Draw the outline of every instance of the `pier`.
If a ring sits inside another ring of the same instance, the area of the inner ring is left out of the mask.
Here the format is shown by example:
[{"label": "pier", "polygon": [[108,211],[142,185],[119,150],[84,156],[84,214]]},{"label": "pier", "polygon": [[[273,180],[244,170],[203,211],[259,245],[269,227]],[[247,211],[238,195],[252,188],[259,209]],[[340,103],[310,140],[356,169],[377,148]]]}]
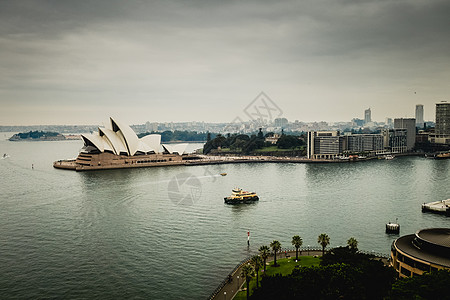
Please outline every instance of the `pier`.
[{"label": "pier", "polygon": [[[198,155],[189,155],[180,160],[152,162],[142,162],[136,163],[130,159],[124,159],[123,163],[108,164],[102,163],[90,164],[90,165],[78,163],[76,159],[64,160],[58,160],[53,163],[54,168],[79,171],[81,171],[115,169],[130,168],[155,167],[172,166],[188,166],[209,165],[224,164],[247,163],[348,163],[348,160],[310,159],[303,157],[289,157],[255,156],[220,156]],[[367,158],[361,161],[373,159],[371,158]]]},{"label": "pier", "polygon": [[441,214],[443,214],[447,216],[450,216],[450,199],[446,199],[448,200],[444,200],[427,203],[422,204],[422,212],[431,212]]}]

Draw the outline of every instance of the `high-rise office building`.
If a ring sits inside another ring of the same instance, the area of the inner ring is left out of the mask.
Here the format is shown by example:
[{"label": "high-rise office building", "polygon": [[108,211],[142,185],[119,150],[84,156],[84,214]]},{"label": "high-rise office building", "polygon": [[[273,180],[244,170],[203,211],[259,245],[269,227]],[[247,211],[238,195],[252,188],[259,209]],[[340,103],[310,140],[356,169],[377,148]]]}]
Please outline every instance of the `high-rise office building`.
[{"label": "high-rise office building", "polygon": [[450,135],[450,103],[445,102],[441,102],[436,104],[436,120],[435,131],[436,135]]},{"label": "high-rise office building", "polygon": [[343,153],[344,149],[344,144],[345,140],[344,136],[340,136],[338,131],[312,131],[308,132],[307,141],[307,157],[317,159],[332,159],[338,156]]},{"label": "high-rise office building", "polygon": [[384,149],[387,151],[394,153],[402,153],[407,152],[407,130],[402,128],[403,129],[382,129],[382,133],[384,141],[383,143],[384,145]]},{"label": "high-rise office building", "polygon": [[371,115],[371,109],[369,108],[365,110],[364,115],[364,120],[365,124],[372,122]]},{"label": "high-rise office building", "polygon": [[424,126],[424,119],[423,115],[424,115],[423,105],[421,104],[417,104],[416,107],[415,113],[416,123],[416,127],[423,128]]},{"label": "high-rise office building", "polygon": [[407,129],[406,138],[407,144],[406,142],[407,151],[409,151],[413,148],[415,144],[416,128],[416,120],[413,118],[396,118],[398,119],[394,119],[394,129]]}]

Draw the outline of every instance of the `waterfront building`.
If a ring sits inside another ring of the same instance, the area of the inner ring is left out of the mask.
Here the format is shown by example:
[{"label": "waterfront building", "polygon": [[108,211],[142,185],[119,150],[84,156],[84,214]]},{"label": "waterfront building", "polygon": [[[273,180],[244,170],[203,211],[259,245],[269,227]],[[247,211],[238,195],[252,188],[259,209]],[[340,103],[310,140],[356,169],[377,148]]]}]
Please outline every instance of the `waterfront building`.
[{"label": "waterfront building", "polygon": [[374,154],[384,150],[383,135],[379,134],[351,134],[345,136],[346,141],[345,145],[347,146],[345,150],[351,153],[360,153],[365,152],[369,154]]},{"label": "waterfront building", "polygon": [[417,275],[421,275],[425,272],[430,272],[442,269],[450,269],[450,246],[449,242],[450,236],[450,228],[432,228],[430,229],[422,229],[413,234],[403,236],[397,239],[392,243],[390,257],[390,264],[396,271],[399,277],[409,277]]},{"label": "waterfront building", "polygon": [[440,103],[436,103],[436,118],[435,133],[438,135],[450,135],[450,103],[444,102]]},{"label": "waterfront building", "polygon": [[406,151],[410,151],[414,148],[416,135],[416,120],[413,118],[398,118],[394,119],[394,129],[406,129]]},{"label": "waterfront building", "polygon": [[372,122],[371,115],[371,109],[369,108],[365,110],[364,115],[364,123],[367,124]]},{"label": "waterfront building", "polygon": [[395,153],[402,153],[407,152],[407,130],[405,129],[384,129],[382,130],[384,150],[388,152]]},{"label": "waterfront building", "polygon": [[345,146],[345,137],[339,135],[339,131],[309,131],[307,139],[307,157],[315,159],[332,159],[338,156],[344,152]]},{"label": "waterfront building", "polygon": [[429,139],[430,142],[436,144],[445,144],[450,145],[450,103],[445,102],[441,102],[436,104],[436,121],[434,134],[430,134]]},{"label": "waterfront building", "polygon": [[416,107],[415,111],[416,127],[421,128],[425,127],[424,126],[424,119],[423,115],[424,115],[423,105],[421,104],[417,104]]},{"label": "waterfront building", "polygon": [[188,144],[171,145],[161,144],[161,136],[157,134],[151,134],[139,139],[131,127],[120,123],[111,117],[110,122],[107,127],[99,127],[98,132],[91,134],[81,134],[84,145],[76,160],[61,160],[54,163],[55,168],[69,169],[78,171],[100,169],[129,168],[162,165],[166,164],[171,165],[184,163],[182,155],[185,154]]},{"label": "waterfront building", "polygon": [[406,130],[404,129],[399,130],[385,129],[386,132],[379,134],[346,134],[342,136],[340,135],[339,131],[312,131],[308,132],[307,143],[307,157],[315,159],[333,159],[345,153],[350,154],[359,154],[364,153],[371,156],[388,151],[389,152],[406,152]]}]

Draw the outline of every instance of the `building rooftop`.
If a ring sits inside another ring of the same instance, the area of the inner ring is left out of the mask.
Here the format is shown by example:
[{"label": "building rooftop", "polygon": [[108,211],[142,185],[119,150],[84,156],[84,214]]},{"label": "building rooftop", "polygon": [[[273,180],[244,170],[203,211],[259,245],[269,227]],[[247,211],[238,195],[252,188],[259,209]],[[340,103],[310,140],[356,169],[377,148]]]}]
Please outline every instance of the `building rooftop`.
[{"label": "building rooftop", "polygon": [[433,228],[431,229],[426,229],[420,230],[415,234],[421,239],[430,243],[442,246],[449,248],[449,254],[450,252],[450,228]]},{"label": "building rooftop", "polygon": [[[450,229],[444,228],[433,228],[431,229],[426,229],[418,231],[416,234],[412,234],[400,237],[395,242],[396,247],[401,251],[420,260],[450,268]],[[418,238],[428,244],[432,244],[439,248],[444,248],[444,251],[433,251],[433,249],[429,247],[418,248],[418,243],[413,242]]]}]

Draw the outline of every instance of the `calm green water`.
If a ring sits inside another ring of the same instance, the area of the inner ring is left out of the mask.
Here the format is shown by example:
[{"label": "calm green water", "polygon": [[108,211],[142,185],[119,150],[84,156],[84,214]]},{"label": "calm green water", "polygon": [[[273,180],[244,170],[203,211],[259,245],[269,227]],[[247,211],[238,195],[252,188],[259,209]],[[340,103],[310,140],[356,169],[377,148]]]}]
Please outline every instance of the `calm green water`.
[{"label": "calm green water", "polygon": [[[312,165],[298,164],[247,164],[103,171],[81,173],[52,169],[52,161],[75,157],[83,144],[78,141],[46,142],[11,142],[4,140],[9,134],[0,133],[0,154],[8,153],[10,158],[0,159],[1,193],[0,212],[0,298],[131,298],[164,299],[205,299],[239,261],[262,245],[278,239],[283,246],[290,246],[291,236],[298,234],[303,237],[304,245],[318,246],[316,237],[321,233],[327,233],[331,238],[331,246],[345,245],[347,239],[352,236],[359,240],[359,249],[388,253],[394,236],[385,235],[384,228],[385,222],[398,220],[401,225],[401,234],[409,234],[426,227],[449,227],[450,218],[420,212],[420,203],[450,198],[450,160],[437,161],[414,157],[356,163]],[[261,199],[258,204],[243,206],[225,206],[222,201],[236,185],[257,192]],[[251,247],[247,249],[247,230],[251,231]],[[187,173],[191,178],[184,183],[182,173]],[[224,177],[216,175],[222,172],[229,173]]]}]

